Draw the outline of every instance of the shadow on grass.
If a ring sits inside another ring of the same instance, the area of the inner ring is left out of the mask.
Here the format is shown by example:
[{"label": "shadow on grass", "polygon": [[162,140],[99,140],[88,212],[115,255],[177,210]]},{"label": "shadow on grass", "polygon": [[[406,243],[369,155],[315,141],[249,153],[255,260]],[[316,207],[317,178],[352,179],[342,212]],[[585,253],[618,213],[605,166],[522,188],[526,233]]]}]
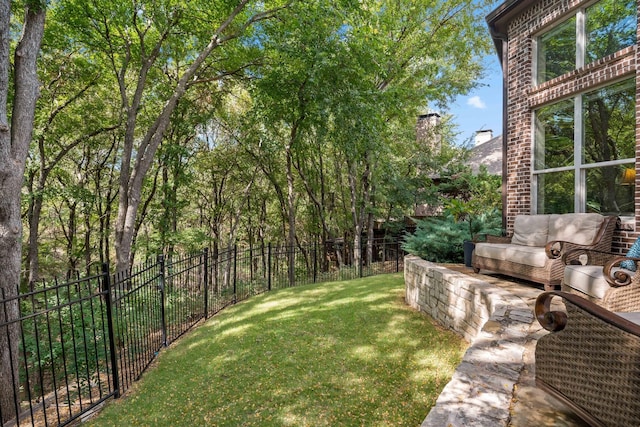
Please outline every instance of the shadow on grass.
[{"label": "shadow on grass", "polygon": [[160,355],[156,366],[143,376],[126,398],[110,403],[98,418],[92,421],[92,425],[181,425],[252,426],[419,425],[460,362],[467,344],[457,336],[439,328],[427,317],[408,308],[403,301],[404,283],[401,273],[348,281],[311,285],[276,291],[250,299],[215,316]]}]

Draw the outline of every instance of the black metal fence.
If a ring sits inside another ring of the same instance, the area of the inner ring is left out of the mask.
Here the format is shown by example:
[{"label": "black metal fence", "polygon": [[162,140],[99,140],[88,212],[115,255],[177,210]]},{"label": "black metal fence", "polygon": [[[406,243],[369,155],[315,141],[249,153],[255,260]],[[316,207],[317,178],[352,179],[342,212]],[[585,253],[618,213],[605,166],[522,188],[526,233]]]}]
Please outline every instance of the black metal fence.
[{"label": "black metal fence", "polygon": [[31,291],[10,298],[0,295],[0,313],[10,313],[11,306],[19,305],[19,318],[0,318],[0,337],[10,342],[18,337],[18,354],[12,354],[8,361],[11,369],[3,369],[2,375],[11,371],[13,390],[0,390],[0,419],[3,426],[35,425],[39,426],[66,425],[91,413],[107,399],[116,398],[135,382],[155,358],[159,351],[198,323],[228,306],[269,290],[305,284],[349,279],[403,270],[403,254],[399,240],[378,239],[369,246],[368,257],[365,241],[362,253],[367,262],[353,263],[350,249],[337,244],[290,247],[270,246],[240,250],[236,248],[215,254],[206,249],[196,254],[179,257],[163,257],[132,268],[128,273],[111,274],[106,263],[98,274],[69,281],[33,285]]}]

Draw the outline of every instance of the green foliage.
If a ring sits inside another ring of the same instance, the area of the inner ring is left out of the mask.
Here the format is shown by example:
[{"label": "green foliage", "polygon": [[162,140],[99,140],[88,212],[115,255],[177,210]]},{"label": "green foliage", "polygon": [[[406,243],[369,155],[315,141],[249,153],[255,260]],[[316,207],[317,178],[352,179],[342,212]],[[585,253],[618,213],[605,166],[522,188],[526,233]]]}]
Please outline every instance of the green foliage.
[{"label": "green foliage", "polygon": [[[38,313],[38,315],[26,317],[22,324],[23,332],[22,351],[26,358],[26,363],[21,373],[23,381],[28,377],[29,383],[37,385],[37,391],[47,393],[52,389],[53,385],[71,376],[78,387],[85,390],[100,370],[104,370],[107,358],[107,349],[104,305],[89,299],[80,300],[86,296],[87,290],[80,290],[79,287],[69,286],[59,290],[36,294],[30,299],[21,301],[21,313]],[[46,380],[41,380],[39,376],[44,376]]]},{"label": "green foliage", "polygon": [[415,233],[406,236],[403,250],[433,262],[461,262],[463,258],[463,242],[469,239],[470,230],[472,235],[484,233],[493,234],[500,234],[502,229],[502,219],[500,211],[493,209],[477,215],[473,221],[465,220],[456,220],[455,216],[450,213],[445,216],[428,218],[419,222]]},{"label": "green foliage", "polygon": [[[210,53],[178,98],[158,152],[146,152],[159,115],[180,79],[239,2],[175,1],[121,3],[99,0],[90,3],[68,0],[50,3],[38,72],[42,83],[33,142],[28,160],[24,204],[25,227],[32,227],[38,236],[29,243],[42,251],[27,255],[42,262],[32,264],[41,274],[78,269],[97,260],[114,260],[114,237],[121,235],[118,222],[119,198],[128,192],[124,187],[142,182],[138,206],[126,216],[135,219],[134,259],[143,260],[157,253],[217,246],[284,241],[290,210],[297,241],[303,243],[317,239],[354,238],[356,223],[366,232],[368,215],[387,221],[407,215],[422,191],[432,196],[427,165],[441,162],[449,151],[428,152],[416,146],[415,119],[426,105],[446,104],[451,98],[474,87],[483,70],[480,59],[492,46],[482,15],[493,2],[436,3],[425,0],[402,0],[389,4],[375,0],[326,2],[249,1],[238,17],[218,37],[225,41]],[[265,19],[243,28],[253,14],[278,8],[277,19]],[[436,130],[443,141],[453,139],[445,125]],[[148,172],[135,157],[154,160]],[[459,170],[457,158],[447,163],[451,174]],[[118,179],[135,168],[136,180]],[[42,209],[33,210],[36,200]]]},{"label": "green foliage", "polygon": [[444,211],[444,215],[440,217],[432,217],[418,222],[416,232],[412,235],[406,235],[404,249],[411,253],[434,262],[460,262],[463,258],[463,241],[472,240],[474,236],[481,233],[500,234],[502,230],[501,199],[501,178],[497,176],[492,176],[487,173],[486,168],[481,168],[478,174],[473,174],[467,167],[456,166],[454,162],[450,162],[440,177],[440,184],[433,189],[432,200],[438,200]]}]

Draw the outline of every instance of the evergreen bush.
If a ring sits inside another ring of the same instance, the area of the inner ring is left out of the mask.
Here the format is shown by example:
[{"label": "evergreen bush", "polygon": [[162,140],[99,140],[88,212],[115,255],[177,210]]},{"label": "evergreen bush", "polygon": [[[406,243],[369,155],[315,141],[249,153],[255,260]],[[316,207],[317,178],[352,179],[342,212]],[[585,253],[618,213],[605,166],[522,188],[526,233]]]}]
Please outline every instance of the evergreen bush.
[{"label": "evergreen bush", "polygon": [[432,217],[418,221],[415,233],[410,235],[406,235],[403,249],[410,253],[430,261],[442,263],[450,262],[458,263],[463,261],[463,242],[472,238],[475,234],[501,234],[502,220],[500,211],[495,208],[487,212],[476,215],[470,223],[470,217],[464,220],[456,221],[456,217],[451,212],[439,217]]}]

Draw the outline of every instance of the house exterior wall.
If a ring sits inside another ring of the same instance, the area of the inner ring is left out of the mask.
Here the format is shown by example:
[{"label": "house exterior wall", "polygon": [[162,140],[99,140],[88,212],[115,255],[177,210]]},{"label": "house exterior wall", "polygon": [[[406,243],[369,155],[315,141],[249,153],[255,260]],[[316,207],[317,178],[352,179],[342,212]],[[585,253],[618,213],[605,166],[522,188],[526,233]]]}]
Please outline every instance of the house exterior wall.
[{"label": "house exterior wall", "polygon": [[[505,179],[505,214],[507,233],[511,235],[515,215],[536,213],[532,195],[533,117],[534,110],[546,104],[573,96],[581,92],[636,75],[639,54],[637,45],[631,46],[586,66],[538,85],[534,85],[534,38],[539,33],[575,11],[579,7],[589,2],[574,0],[570,1],[545,0],[537,2],[529,2],[530,6],[507,22],[507,47],[503,58],[505,74],[505,141],[507,169]],[[613,248],[617,252],[624,252],[635,240],[638,234],[639,189],[636,179],[635,206],[635,218],[623,222],[616,231]],[[640,136],[638,114],[640,107],[639,86],[636,76],[636,171],[638,166]]]}]

